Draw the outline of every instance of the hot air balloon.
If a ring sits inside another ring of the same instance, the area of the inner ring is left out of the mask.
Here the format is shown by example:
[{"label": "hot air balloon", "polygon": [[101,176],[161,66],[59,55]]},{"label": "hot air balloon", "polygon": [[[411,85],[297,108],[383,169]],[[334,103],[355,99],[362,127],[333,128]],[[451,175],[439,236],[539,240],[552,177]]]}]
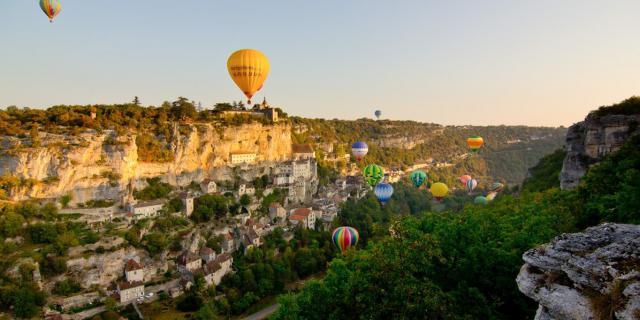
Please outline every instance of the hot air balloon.
[{"label": "hot air balloon", "polygon": [[502,183],[498,182],[494,182],[491,186],[489,190],[497,193],[502,191],[504,187],[504,185]]},{"label": "hot air balloon", "polygon": [[466,183],[466,188],[469,193],[470,193],[476,188],[478,183],[476,179],[468,179]]},{"label": "hot air balloon", "polygon": [[251,104],[251,99],[255,93],[261,89],[265,80],[266,80],[270,70],[270,66],[268,58],[261,52],[253,49],[243,49],[235,52],[228,58],[227,64],[228,72],[235,83],[242,91],[248,99],[248,104]]},{"label": "hot air balloon", "polygon": [[474,200],[474,204],[480,205],[484,205],[488,204],[488,199],[486,197],[482,196],[477,196]]},{"label": "hot air balloon", "polygon": [[381,110],[376,110],[374,114],[375,114],[376,118],[379,119],[382,114]]},{"label": "hot air balloon", "polygon": [[428,177],[426,173],[425,172],[420,170],[415,170],[417,171],[412,172],[410,176],[410,178],[413,183],[415,187],[419,187],[425,183]]},{"label": "hot air balloon", "polygon": [[359,142],[355,142],[352,146],[352,153],[355,158],[359,161],[363,159],[366,154],[368,153],[368,146],[365,142],[357,141]]},{"label": "hot air balloon", "polygon": [[367,166],[366,166],[363,171],[363,175],[365,180],[369,185],[373,187],[381,181],[384,175],[384,173],[383,169],[379,166],[375,164],[371,164]]},{"label": "hot air balloon", "polygon": [[445,183],[440,182],[436,182],[438,183],[435,183],[431,186],[430,191],[432,195],[435,199],[439,201],[443,199],[448,193],[448,188]]},{"label": "hot air balloon", "polygon": [[473,178],[469,175],[464,175],[460,177],[459,176],[459,180],[465,187],[467,182],[467,181]]},{"label": "hot air balloon", "polygon": [[332,235],[332,239],[337,248],[342,252],[346,251],[349,247],[353,247],[357,244],[359,237],[359,233],[355,228],[349,227],[338,227],[333,231]]},{"label": "hot air balloon", "polygon": [[497,192],[489,192],[486,197],[487,200],[490,201],[494,200],[497,195]]},{"label": "hot air balloon", "polygon": [[381,204],[385,204],[391,197],[393,193],[394,190],[392,185],[383,182],[376,185],[374,189],[374,193]]},{"label": "hot air balloon", "polygon": [[483,138],[479,136],[472,136],[467,139],[467,144],[471,151],[474,152],[478,152],[484,143]]},{"label": "hot air balloon", "polygon": [[61,9],[61,3],[57,0],[40,0],[39,4],[42,10],[48,17],[50,21],[51,23],[55,17],[60,13]]}]

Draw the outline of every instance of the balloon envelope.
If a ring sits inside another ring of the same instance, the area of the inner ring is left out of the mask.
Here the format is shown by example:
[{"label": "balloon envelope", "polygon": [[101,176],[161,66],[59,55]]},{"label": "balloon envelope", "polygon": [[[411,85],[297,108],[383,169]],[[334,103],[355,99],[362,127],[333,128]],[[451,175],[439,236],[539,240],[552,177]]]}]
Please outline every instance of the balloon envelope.
[{"label": "balloon envelope", "polygon": [[478,151],[482,146],[484,143],[483,138],[479,136],[472,136],[467,139],[467,144],[471,151],[474,152],[478,152]]},{"label": "balloon envelope", "polygon": [[499,192],[501,192],[503,190],[504,186],[502,183],[498,182],[495,182],[491,185],[490,190],[490,191]]},{"label": "balloon envelope", "polygon": [[363,175],[366,182],[372,187],[379,183],[382,179],[384,175],[384,173],[383,169],[379,166],[375,164],[371,164],[371,165],[366,166],[363,171]]},{"label": "balloon envelope", "polygon": [[464,175],[460,177],[459,176],[459,180],[465,187],[467,182],[467,181],[473,178],[469,175]]},{"label": "balloon envelope", "polygon": [[358,141],[352,145],[352,153],[355,158],[359,161],[363,159],[364,157],[368,152],[368,145],[364,142]]},{"label": "balloon envelope", "polygon": [[374,114],[375,114],[376,118],[377,118],[379,119],[382,114],[381,110],[376,110]]},{"label": "balloon envelope", "polygon": [[337,227],[333,232],[332,237],[332,241],[341,252],[343,252],[349,248],[354,246],[357,244],[359,237],[359,233],[355,228],[349,227]]},{"label": "balloon envelope", "polygon": [[466,183],[466,188],[468,192],[470,192],[474,190],[476,188],[478,183],[476,179],[468,179]]},{"label": "balloon envelope", "polygon": [[374,189],[374,193],[379,201],[383,204],[387,202],[391,197],[394,191],[393,186],[387,183],[381,183],[377,185],[376,185]]},{"label": "balloon envelope", "polygon": [[424,184],[428,177],[426,173],[425,172],[420,170],[415,170],[417,171],[412,172],[410,176],[410,178],[413,183],[415,187],[419,187],[423,184]]},{"label": "balloon envelope", "polygon": [[448,193],[448,188],[445,183],[440,182],[436,182],[438,183],[435,183],[431,186],[430,191],[435,199],[439,200],[445,197]]},{"label": "balloon envelope", "polygon": [[477,196],[474,200],[474,204],[484,205],[488,204],[488,199],[486,197],[482,196]]},{"label": "balloon envelope", "polygon": [[270,64],[268,59],[262,52],[252,49],[241,49],[231,54],[227,62],[228,71],[232,79],[235,83],[242,91],[248,99],[248,103],[251,104],[251,99],[255,93],[261,89],[265,80],[266,80],[270,70]]},{"label": "balloon envelope", "polygon": [[47,16],[51,22],[58,15],[61,10],[61,3],[57,0],[40,0],[39,4],[42,10]]},{"label": "balloon envelope", "polygon": [[497,195],[497,192],[489,192],[486,197],[487,200],[490,201],[494,200]]}]

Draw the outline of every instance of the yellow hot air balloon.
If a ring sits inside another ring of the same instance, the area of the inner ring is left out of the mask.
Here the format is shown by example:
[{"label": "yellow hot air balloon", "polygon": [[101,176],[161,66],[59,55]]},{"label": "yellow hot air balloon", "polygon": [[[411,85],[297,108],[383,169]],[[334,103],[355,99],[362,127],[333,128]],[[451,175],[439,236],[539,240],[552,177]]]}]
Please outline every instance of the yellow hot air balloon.
[{"label": "yellow hot air balloon", "polygon": [[447,185],[441,182],[436,182],[438,183],[435,183],[431,186],[430,191],[431,192],[433,197],[437,200],[441,200],[447,195],[449,191]]},{"label": "yellow hot air balloon", "polygon": [[254,94],[261,89],[265,80],[266,80],[270,70],[270,64],[268,59],[262,52],[252,49],[240,49],[229,56],[227,63],[228,71],[231,77],[236,84],[242,91],[248,99],[248,103],[251,104],[251,99]]}]

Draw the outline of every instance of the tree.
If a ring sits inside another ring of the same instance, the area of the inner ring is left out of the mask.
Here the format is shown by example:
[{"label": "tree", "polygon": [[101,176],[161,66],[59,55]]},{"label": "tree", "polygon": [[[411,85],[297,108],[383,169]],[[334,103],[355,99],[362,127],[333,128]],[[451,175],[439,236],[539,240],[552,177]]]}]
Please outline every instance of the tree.
[{"label": "tree", "polygon": [[188,100],[187,98],[183,97],[179,97],[176,101],[172,102],[170,111],[172,115],[175,120],[184,120],[188,118],[194,119],[197,114],[197,111],[193,103]]},{"label": "tree", "polygon": [[243,194],[240,198],[239,203],[243,206],[248,206],[251,202],[251,197],[249,195],[245,194]]},{"label": "tree", "polygon": [[63,208],[67,208],[69,203],[70,203],[72,199],[72,195],[70,194],[66,194],[62,196],[61,197],[59,200],[60,203]]},{"label": "tree", "polygon": [[165,235],[161,233],[151,233],[144,236],[145,243],[145,248],[149,253],[149,254],[153,256],[160,253],[165,250],[166,250],[169,244],[169,241]]},{"label": "tree", "polygon": [[20,215],[12,212],[8,212],[0,217],[0,228],[2,232],[5,237],[13,237],[21,234],[22,227],[26,220]]},{"label": "tree", "polygon": [[140,102],[138,96],[135,96],[133,100],[133,104],[136,106],[140,106]]}]

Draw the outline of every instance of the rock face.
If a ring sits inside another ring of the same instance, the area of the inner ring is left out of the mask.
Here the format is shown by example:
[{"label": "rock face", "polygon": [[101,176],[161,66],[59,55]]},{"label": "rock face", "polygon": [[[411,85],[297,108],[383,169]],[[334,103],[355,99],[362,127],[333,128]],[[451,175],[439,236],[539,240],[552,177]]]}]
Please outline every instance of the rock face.
[{"label": "rock face", "polygon": [[[256,153],[256,161],[266,165],[291,158],[291,125],[284,123],[271,125],[252,124],[219,128],[211,124],[183,124],[172,131],[170,144],[175,160],[168,162],[143,162],[138,159],[136,137],[133,133],[119,137],[116,143],[113,142],[113,132],[106,131],[102,133],[90,132],[74,137],[47,135],[44,146],[37,148],[15,148],[9,152],[0,153],[0,175],[9,174],[35,183],[31,187],[14,188],[9,196],[16,200],[31,198],[56,198],[68,193],[72,194],[73,202],[81,203],[93,199],[109,199],[119,200],[125,190],[129,187],[144,187],[146,178],[159,177],[170,184],[184,186],[194,181],[198,182],[208,177],[218,180],[233,177],[236,173],[229,167],[231,153]],[[3,137],[1,144],[5,147],[19,144],[18,139],[11,137]]]},{"label": "rock face", "polygon": [[565,148],[567,154],[564,160],[562,170],[560,175],[561,189],[571,189],[577,186],[581,177],[585,174],[589,166],[597,162],[608,154],[617,151],[630,136],[640,133],[638,126],[640,119],[640,114],[632,115],[610,115],[599,117],[592,113],[586,117],[585,121],[577,123],[571,126],[567,132]]},{"label": "rock face", "polygon": [[517,278],[517,284],[521,292],[540,303],[535,320],[586,319],[640,319],[640,225],[614,224],[608,223],[586,229],[583,233],[565,234],[557,237],[549,244],[528,251],[522,256],[525,262]]}]

